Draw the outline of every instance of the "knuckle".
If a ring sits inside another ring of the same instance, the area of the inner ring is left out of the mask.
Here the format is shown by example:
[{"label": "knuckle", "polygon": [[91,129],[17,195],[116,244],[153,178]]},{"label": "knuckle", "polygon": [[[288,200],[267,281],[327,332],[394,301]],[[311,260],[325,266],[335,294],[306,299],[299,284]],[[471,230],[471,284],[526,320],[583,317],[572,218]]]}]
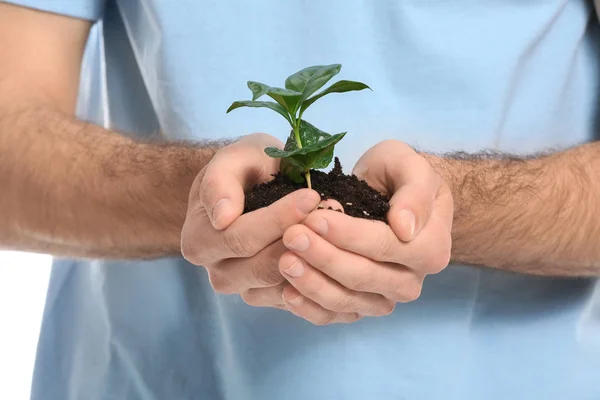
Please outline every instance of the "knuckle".
[{"label": "knuckle", "polygon": [[348,282],[347,287],[352,290],[359,292],[371,292],[376,291],[376,286],[374,282],[374,274],[370,273],[364,274],[358,274],[351,277]]},{"label": "knuckle", "polygon": [[256,260],[252,265],[252,271],[253,275],[260,284],[266,287],[278,285],[286,281],[279,271],[278,265],[274,262],[270,263],[264,260]]},{"label": "knuckle", "polygon": [[394,244],[391,239],[389,235],[385,235],[382,239],[378,241],[377,247],[375,255],[377,261],[392,261],[394,256]]},{"label": "knuckle", "polygon": [[[332,253],[328,252],[319,255],[320,258],[318,264],[318,269],[324,274],[329,276],[335,273],[338,262],[335,258],[335,254],[331,254]],[[321,289],[321,287],[318,288]]]},{"label": "knuckle", "polygon": [[224,274],[213,271],[209,272],[209,280],[211,285],[216,292],[222,294],[232,294],[236,293],[232,281],[227,278]]},{"label": "knuckle", "polygon": [[444,251],[437,251],[432,257],[430,261],[429,274],[435,274],[439,273],[445,269],[448,265],[450,261],[450,252]]},{"label": "knuckle", "polygon": [[412,302],[416,300],[420,297],[422,286],[419,284],[412,284],[403,286],[396,291],[395,296],[395,300],[402,303],[407,303]]},{"label": "knuckle", "polygon": [[438,244],[428,255],[424,269],[427,273],[432,274],[436,274],[440,272],[446,268],[450,262],[451,254],[451,239],[445,239],[438,242]]},{"label": "knuckle", "polygon": [[204,266],[209,261],[205,259],[201,246],[195,241],[188,239],[186,235],[182,235],[181,246],[181,252],[184,259],[194,265],[199,266]]},{"label": "knuckle", "polygon": [[326,312],[314,318],[313,318],[311,322],[315,325],[319,326],[323,326],[331,324],[335,321],[337,314],[334,312]]},{"label": "knuckle", "polygon": [[332,311],[337,312],[348,312],[353,309],[355,303],[351,295],[347,294],[338,297],[334,299],[331,299],[324,304],[325,308]]},{"label": "knuckle", "polygon": [[279,213],[275,213],[273,217],[273,221],[274,225],[277,229],[279,234],[279,236],[283,236],[288,224],[287,223],[284,217]]},{"label": "knuckle", "polygon": [[199,265],[198,262],[199,260],[198,253],[195,247],[190,242],[186,240],[182,240],[181,245],[181,252],[184,259],[191,263],[195,265]]},{"label": "knuckle", "polygon": [[349,317],[347,322],[350,323],[352,323],[357,321],[361,319],[363,317],[358,313],[351,313],[351,315]]},{"label": "knuckle", "polygon": [[311,279],[308,279],[301,284],[303,293],[307,298],[314,299],[319,299],[320,302],[323,297],[323,294],[325,289],[323,284],[318,283]]},{"label": "knuckle", "polygon": [[252,256],[256,254],[256,251],[249,237],[245,237],[236,230],[232,228],[227,232],[223,236],[224,245],[237,257],[243,258]]},{"label": "knuckle", "polygon": [[385,301],[380,302],[375,310],[375,316],[386,316],[391,314],[395,311],[396,302],[388,299],[383,300]]},{"label": "knuckle", "polygon": [[257,290],[252,290],[252,289],[244,292],[241,296],[244,302],[249,305],[254,307],[258,307],[262,305],[261,297],[259,294]]}]

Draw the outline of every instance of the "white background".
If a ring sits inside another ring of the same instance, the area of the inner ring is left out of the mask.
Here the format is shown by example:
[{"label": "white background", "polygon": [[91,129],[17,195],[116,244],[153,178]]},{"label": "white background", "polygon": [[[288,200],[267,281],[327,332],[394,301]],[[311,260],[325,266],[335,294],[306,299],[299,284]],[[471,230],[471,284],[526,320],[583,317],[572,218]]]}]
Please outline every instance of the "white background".
[{"label": "white background", "polygon": [[50,269],[51,257],[43,255],[9,252],[0,252],[0,399],[13,400],[29,400],[31,381],[37,343]]}]

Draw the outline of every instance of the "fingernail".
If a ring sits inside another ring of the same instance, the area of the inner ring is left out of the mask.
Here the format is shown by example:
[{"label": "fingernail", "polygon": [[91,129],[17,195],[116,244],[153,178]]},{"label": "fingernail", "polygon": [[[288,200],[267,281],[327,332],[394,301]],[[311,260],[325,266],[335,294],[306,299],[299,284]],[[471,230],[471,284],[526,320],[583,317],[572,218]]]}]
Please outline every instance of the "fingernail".
[{"label": "fingernail", "polygon": [[212,213],[212,224],[216,227],[218,221],[223,215],[226,212],[229,207],[230,202],[228,198],[223,198],[218,201],[217,202],[213,208]]},{"label": "fingernail", "polygon": [[284,270],[285,273],[294,278],[298,278],[299,277],[303,274],[304,270],[304,265],[302,261],[298,259],[293,265],[288,268]]},{"label": "fingernail", "polygon": [[314,210],[317,205],[318,205],[319,201],[319,200],[311,196],[304,196],[299,199],[298,202],[297,206],[298,210],[302,213],[307,214]]},{"label": "fingernail", "polygon": [[301,234],[294,239],[290,242],[285,244],[289,249],[299,251],[304,251],[308,249],[309,245],[309,240],[307,235],[305,234]]},{"label": "fingernail", "polygon": [[299,306],[303,301],[303,296],[301,295],[299,295],[290,300],[285,300],[285,301],[293,306]]},{"label": "fingernail", "polygon": [[328,230],[328,223],[326,219],[324,218],[319,218],[310,223],[309,227],[315,232],[321,236],[325,236],[327,234]]},{"label": "fingernail", "polygon": [[414,214],[410,211],[406,209],[404,209],[399,212],[399,215],[401,223],[406,229],[409,233],[411,239],[412,238],[414,234],[416,220]]}]

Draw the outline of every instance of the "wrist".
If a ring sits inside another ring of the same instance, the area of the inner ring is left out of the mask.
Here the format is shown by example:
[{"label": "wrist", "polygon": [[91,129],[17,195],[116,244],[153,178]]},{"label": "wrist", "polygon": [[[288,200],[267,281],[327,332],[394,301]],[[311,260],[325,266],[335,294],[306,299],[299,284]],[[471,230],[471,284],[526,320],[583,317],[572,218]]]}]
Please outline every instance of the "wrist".
[{"label": "wrist", "polygon": [[452,261],[465,264],[497,266],[504,263],[506,252],[513,251],[514,233],[519,225],[522,230],[530,221],[520,221],[521,210],[536,201],[541,196],[548,196],[554,185],[551,177],[555,175],[548,170],[544,158],[519,158],[506,155],[457,153],[444,156],[430,155],[425,156],[435,170],[449,186],[454,200],[454,213],[452,233]]},{"label": "wrist", "polygon": [[426,153],[420,153],[430,164],[434,170],[444,181],[449,187],[453,197],[455,200],[455,214],[456,212],[456,198],[460,195],[461,185],[460,183],[464,178],[466,171],[466,166],[461,164],[460,160],[453,159]]}]

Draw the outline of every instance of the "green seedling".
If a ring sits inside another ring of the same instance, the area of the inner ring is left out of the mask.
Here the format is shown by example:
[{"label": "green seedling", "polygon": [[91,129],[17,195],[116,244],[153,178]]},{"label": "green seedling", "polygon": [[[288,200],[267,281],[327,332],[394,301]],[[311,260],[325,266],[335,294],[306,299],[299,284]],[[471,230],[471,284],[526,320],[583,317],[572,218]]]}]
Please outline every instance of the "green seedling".
[{"label": "green seedling", "polygon": [[[265,149],[266,154],[274,158],[280,158],[280,172],[296,183],[302,183],[305,179],[308,187],[312,188],[310,177],[310,169],[324,169],[332,162],[335,145],[345,136],[346,132],[332,135],[322,131],[303,119],[303,114],[314,102],[328,94],[371,89],[363,83],[345,80],[338,81],[322,91],[314,94],[341,71],[341,64],[334,64],[325,66],[312,66],[304,69],[288,77],[285,82],[285,88],[271,87],[259,82],[250,81],[246,84],[253,94],[252,101],[235,101],[226,112],[242,107],[268,108],[282,115],[292,128],[283,150],[273,147],[269,147]],[[256,101],[264,95],[269,97],[275,101]]]}]

